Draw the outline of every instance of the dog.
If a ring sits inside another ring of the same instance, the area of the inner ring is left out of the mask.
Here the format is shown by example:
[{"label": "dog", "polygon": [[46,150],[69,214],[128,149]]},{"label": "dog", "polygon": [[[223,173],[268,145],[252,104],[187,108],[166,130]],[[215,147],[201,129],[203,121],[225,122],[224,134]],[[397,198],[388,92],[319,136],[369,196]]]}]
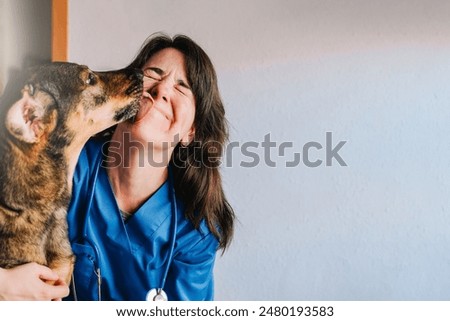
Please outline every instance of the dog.
[{"label": "dog", "polygon": [[30,262],[35,262],[47,266],[56,272],[69,285],[75,260],[68,237],[66,215],[71,196],[73,172],[82,148],[90,137],[122,121],[132,118],[138,111],[143,90],[143,77],[141,71],[124,69],[116,71],[102,72],[93,72],[88,67],[72,63],[48,63],[31,69],[16,102],[1,107],[0,142],[0,267],[7,268]]}]

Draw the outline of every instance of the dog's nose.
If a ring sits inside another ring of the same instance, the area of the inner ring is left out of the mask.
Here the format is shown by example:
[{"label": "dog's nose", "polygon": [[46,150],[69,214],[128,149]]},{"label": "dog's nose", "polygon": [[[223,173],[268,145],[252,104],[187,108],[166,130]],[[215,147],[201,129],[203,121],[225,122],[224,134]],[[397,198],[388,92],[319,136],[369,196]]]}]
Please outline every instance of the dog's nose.
[{"label": "dog's nose", "polygon": [[133,69],[133,72],[131,77],[130,78],[131,82],[140,88],[143,89],[144,83],[144,77],[143,72],[139,69]]},{"label": "dog's nose", "polygon": [[139,80],[143,80],[144,76],[143,73],[144,72],[140,69],[135,68],[134,71]]},{"label": "dog's nose", "polygon": [[133,81],[134,80],[142,81],[144,76],[143,77],[143,73],[140,69],[134,68],[127,68],[123,70],[127,76],[129,80]]}]

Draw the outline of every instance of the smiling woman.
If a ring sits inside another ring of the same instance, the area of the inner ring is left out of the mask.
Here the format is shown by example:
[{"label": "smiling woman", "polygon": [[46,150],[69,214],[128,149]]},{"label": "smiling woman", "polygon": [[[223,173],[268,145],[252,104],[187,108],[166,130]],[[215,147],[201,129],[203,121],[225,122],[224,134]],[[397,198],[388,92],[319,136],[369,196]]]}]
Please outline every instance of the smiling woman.
[{"label": "smiling woman", "polygon": [[[111,137],[94,139],[88,144],[80,158],[74,182],[75,187],[68,219],[73,249],[77,257],[71,299],[96,300],[157,300],[162,298],[173,300],[212,300],[214,294],[213,270],[216,250],[228,248],[233,233],[234,213],[224,194],[218,166],[207,162],[211,158],[220,158],[222,149],[205,149],[198,153],[198,147],[209,141],[224,143],[227,135],[224,107],[220,99],[214,67],[206,54],[194,41],[185,36],[170,37],[158,34],[147,40],[136,58],[128,67],[142,70],[146,74],[140,109],[133,122],[123,122],[114,129]],[[116,275],[128,275],[126,284]],[[106,166],[102,159],[117,159]],[[152,161],[142,162],[142,156],[152,157]]]}]

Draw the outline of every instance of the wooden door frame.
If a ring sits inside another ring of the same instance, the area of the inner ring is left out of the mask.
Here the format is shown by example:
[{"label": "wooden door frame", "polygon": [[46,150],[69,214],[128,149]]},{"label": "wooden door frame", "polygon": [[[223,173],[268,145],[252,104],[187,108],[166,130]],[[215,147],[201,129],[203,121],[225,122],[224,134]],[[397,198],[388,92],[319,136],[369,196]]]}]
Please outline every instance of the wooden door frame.
[{"label": "wooden door frame", "polygon": [[51,32],[52,36],[52,61],[67,61],[68,57],[68,0],[52,0],[52,28]]}]

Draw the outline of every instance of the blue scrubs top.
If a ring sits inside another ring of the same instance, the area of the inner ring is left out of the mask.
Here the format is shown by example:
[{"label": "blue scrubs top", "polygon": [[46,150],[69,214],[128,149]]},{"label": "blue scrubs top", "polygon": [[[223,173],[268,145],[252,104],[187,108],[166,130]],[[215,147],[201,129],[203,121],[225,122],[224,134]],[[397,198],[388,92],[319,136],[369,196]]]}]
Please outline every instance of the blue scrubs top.
[{"label": "blue scrubs top", "polygon": [[[169,300],[213,300],[213,269],[216,252],[218,248],[218,241],[203,222],[198,230],[184,217],[184,206],[180,199],[176,199],[177,211],[173,205],[173,194],[170,180],[166,181],[130,218],[124,221],[117,205],[105,168],[101,166],[102,158],[102,147],[106,140],[93,137],[86,145],[82,151],[74,174],[72,198],[68,213],[69,235],[76,260],[70,295],[67,299],[90,300],[145,300],[147,292],[151,289],[163,287]],[[171,263],[169,260],[175,211],[177,223],[175,244]],[[167,265],[169,266],[166,282],[162,284]]]}]

